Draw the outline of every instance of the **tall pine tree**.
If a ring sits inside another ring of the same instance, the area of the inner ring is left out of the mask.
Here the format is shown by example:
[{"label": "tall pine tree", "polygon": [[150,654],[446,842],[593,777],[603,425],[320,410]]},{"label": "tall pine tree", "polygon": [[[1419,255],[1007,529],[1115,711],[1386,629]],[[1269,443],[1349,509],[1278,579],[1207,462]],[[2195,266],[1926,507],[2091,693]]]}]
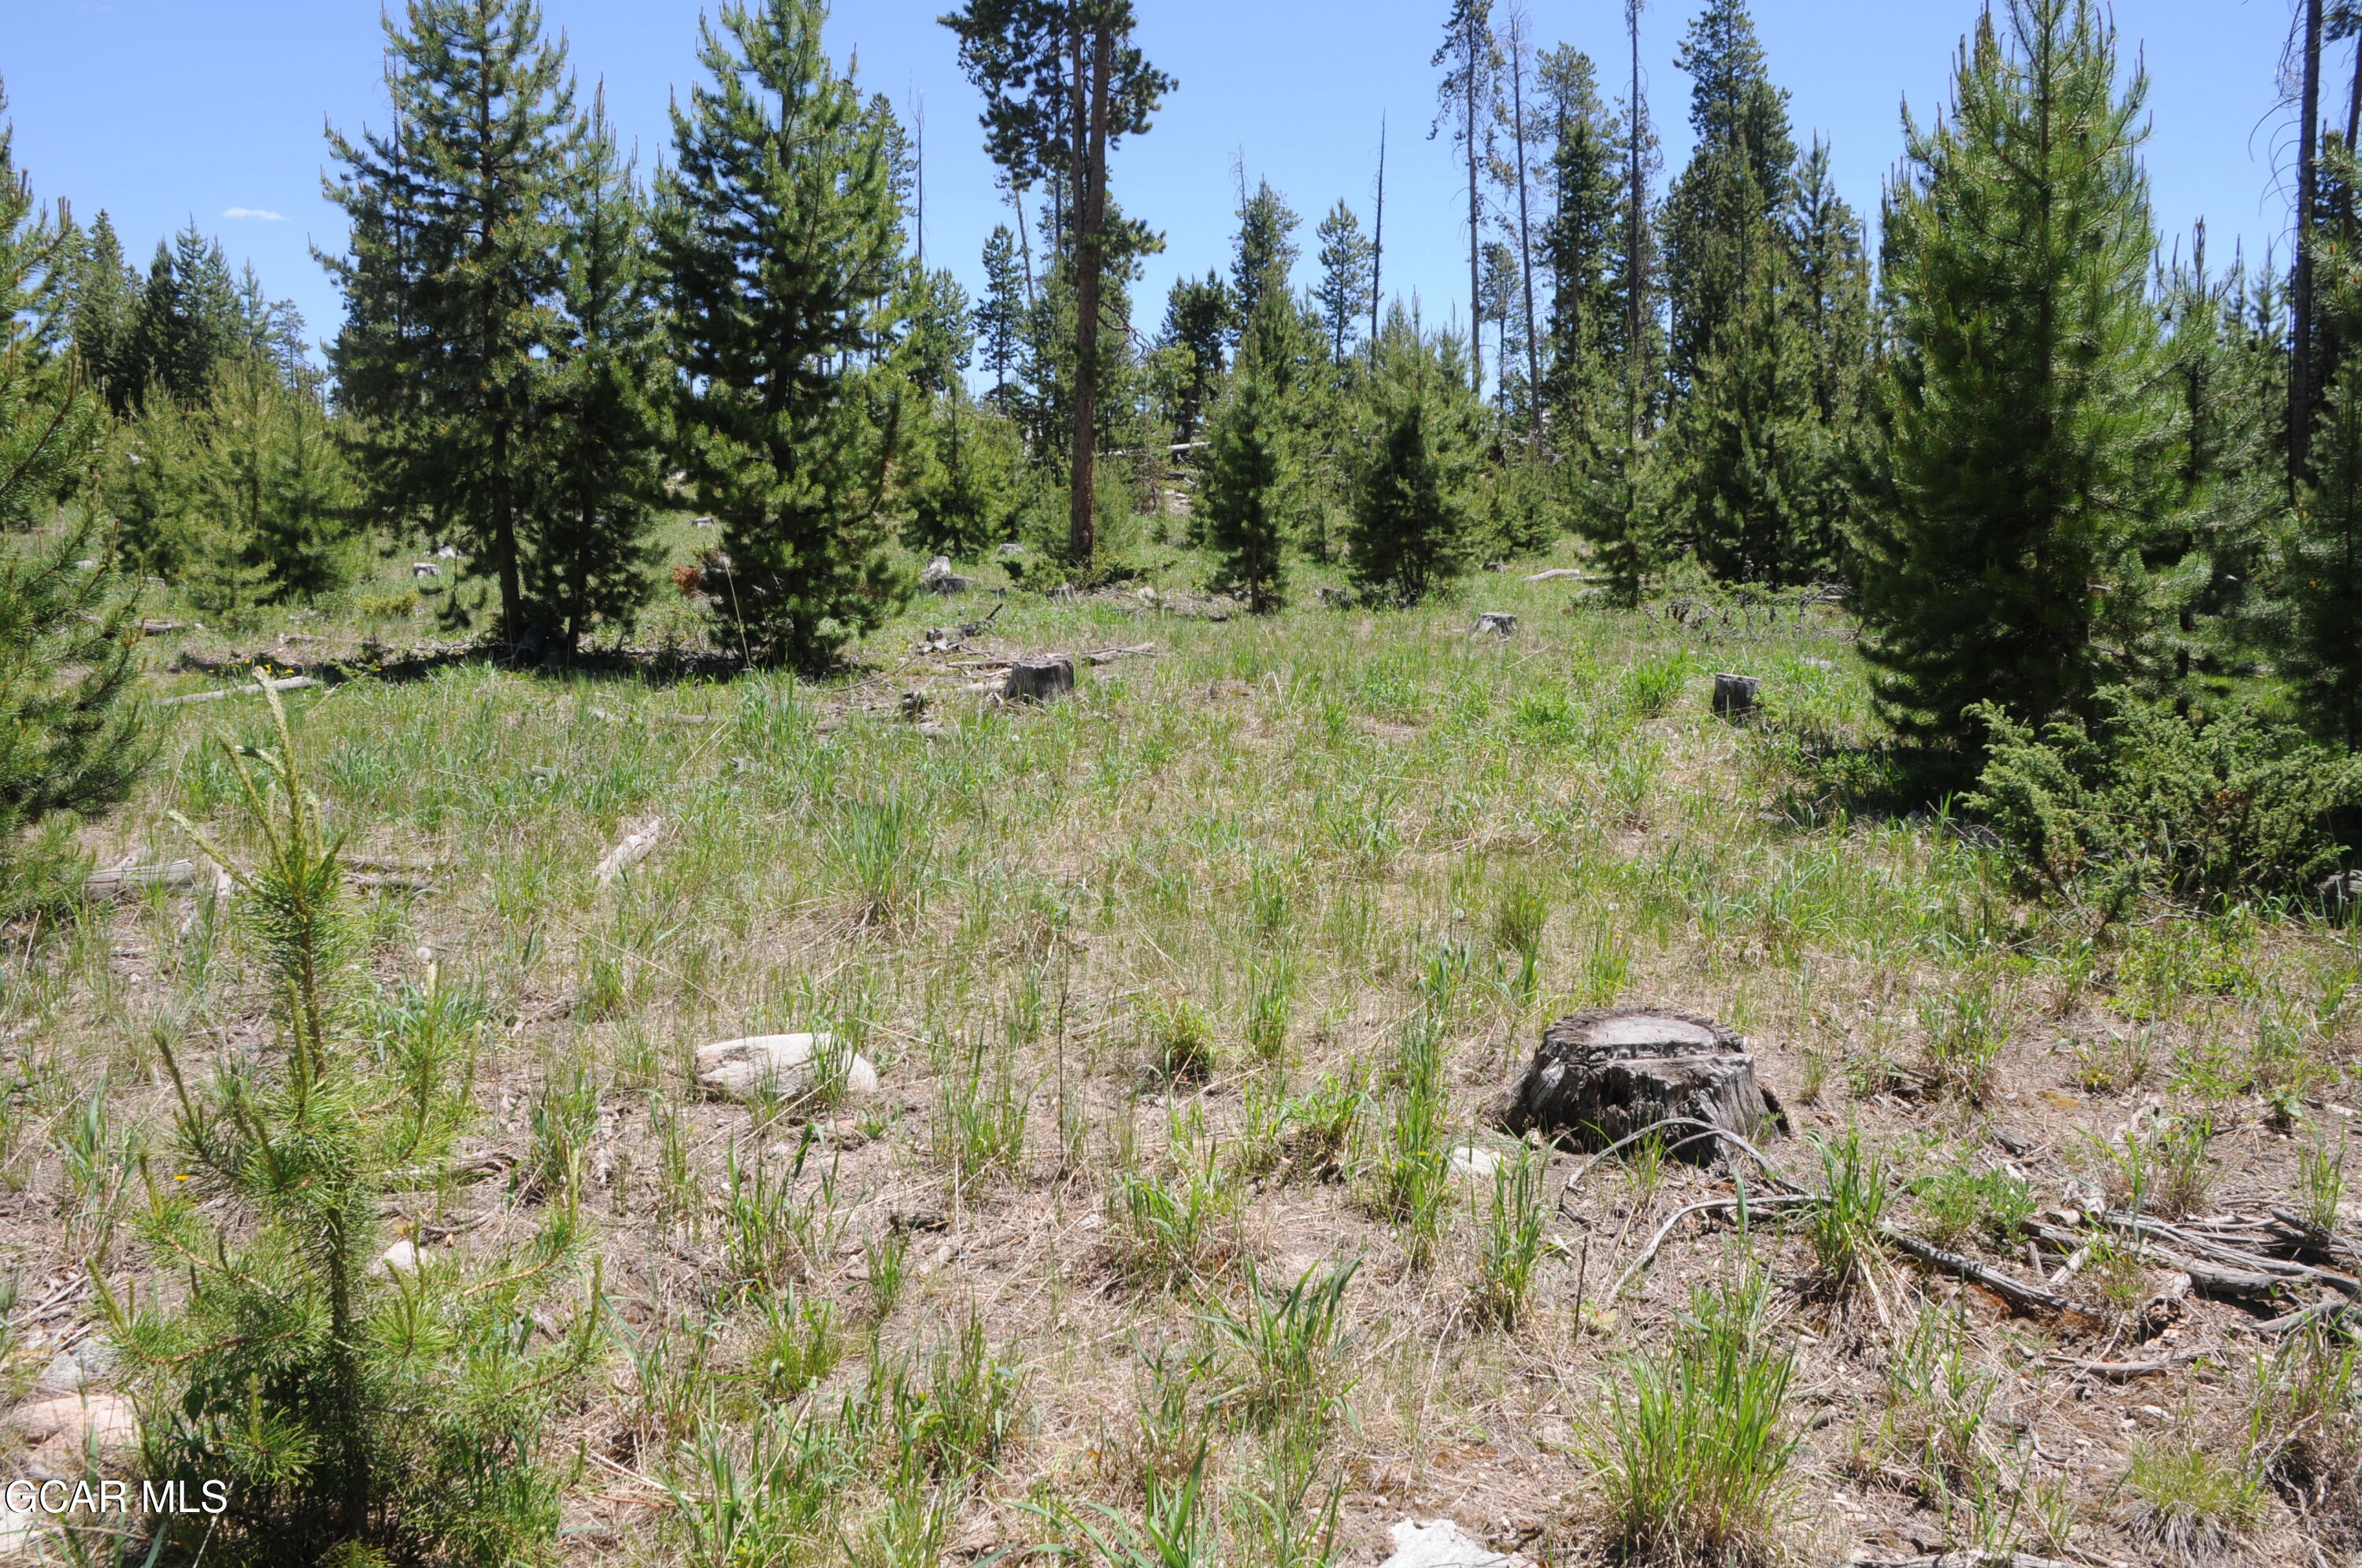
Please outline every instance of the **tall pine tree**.
[{"label": "tall pine tree", "polygon": [[528,646],[527,567],[521,549],[539,475],[534,459],[566,272],[560,236],[578,130],[562,43],[545,42],[535,0],[410,0],[401,23],[386,18],[393,129],[353,141],[332,131],[331,148],[343,171],[327,192],[352,222],[350,253],[323,258],[346,292],[348,319],[330,352],[341,394],[368,435],[357,452],[375,512],[391,521],[459,531],[497,580],[503,643],[513,651]]},{"label": "tall pine tree", "polygon": [[903,239],[884,129],[822,48],[827,7],[817,0],[729,4],[703,28],[700,55],[709,77],[673,115],[677,166],[661,180],[657,233],[668,280],[677,358],[686,382],[679,413],[700,502],[721,521],[728,566],[720,631],[756,661],[818,671],[904,602],[911,584],[893,561],[883,508],[901,427],[893,377],[876,363],[886,354]]},{"label": "tall pine tree", "polygon": [[1371,308],[1374,292],[1373,247],[1352,207],[1341,199],[1319,226],[1320,279],[1315,297],[1330,338],[1331,360],[1341,364],[1359,335],[1359,323]]},{"label": "tall pine tree", "polygon": [[543,435],[535,453],[546,474],[524,514],[524,591],[548,619],[557,651],[570,658],[594,627],[625,625],[649,595],[659,554],[650,534],[664,504],[669,426],[664,403],[670,391],[644,201],[606,116],[602,91],[595,101],[568,183],[558,329],[549,348],[549,375],[539,391]]},{"label": "tall pine tree", "polygon": [[1883,394],[1882,491],[1864,530],[1860,601],[1878,702],[1899,730],[1926,740],[1977,741],[1967,707],[1990,701],[2024,724],[2092,714],[2096,690],[2150,669],[2159,613],[2146,554],[2170,520],[2175,414],[2147,282],[2155,240],[2138,146],[2145,81],[2136,73],[2119,88],[2114,32],[2096,0],[2015,0],[1981,21],[1959,56],[1951,111],[1931,129],[1910,128],[1905,175],[1889,191],[1885,286],[1892,297],[1893,364]]},{"label": "tall pine tree", "polygon": [[981,345],[985,367],[993,374],[993,400],[998,410],[1006,415],[1017,390],[1012,381],[1021,365],[1026,309],[1025,286],[1016,238],[1005,225],[999,225],[988,238],[983,254],[987,292],[977,304],[975,327]]}]

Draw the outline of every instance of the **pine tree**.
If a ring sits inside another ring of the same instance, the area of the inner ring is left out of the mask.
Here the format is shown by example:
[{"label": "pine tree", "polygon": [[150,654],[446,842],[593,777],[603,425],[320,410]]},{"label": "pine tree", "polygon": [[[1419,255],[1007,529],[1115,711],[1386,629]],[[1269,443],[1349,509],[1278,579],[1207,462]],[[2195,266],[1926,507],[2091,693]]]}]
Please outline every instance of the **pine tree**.
[{"label": "pine tree", "polygon": [[70,859],[72,821],[123,799],[145,757],[138,710],[131,699],[138,627],[88,491],[105,441],[105,407],[67,360],[40,351],[29,316],[34,301],[64,260],[57,227],[37,218],[29,183],[15,166],[5,91],[0,93],[0,906],[14,911],[61,893],[72,879],[56,875],[59,863]]},{"label": "pine tree", "polygon": [[[987,150],[1021,193],[1043,182],[1059,211],[1053,228],[1063,265],[1071,270],[1071,392],[1064,402],[1072,423],[1065,456],[1070,466],[1067,556],[1076,567],[1092,570],[1098,560],[1098,488],[1095,477],[1106,370],[1102,321],[1127,317],[1109,309],[1109,284],[1121,287],[1131,259],[1162,245],[1143,226],[1121,220],[1109,196],[1109,160],[1124,138],[1144,134],[1174,82],[1149,64],[1132,39],[1137,19],[1131,0],[971,0],[940,20],[958,36],[961,67],[986,100]],[[1064,208],[1072,193],[1072,226]],[[1062,314],[1044,297],[1053,320]]]},{"label": "pine tree", "polygon": [[1604,412],[1601,403],[1617,395],[1624,313],[1610,277],[1623,218],[1621,128],[1598,95],[1595,66],[1583,52],[1562,46],[1541,55],[1538,71],[1541,120],[1551,135],[1551,152],[1543,182],[1549,203],[1540,228],[1539,265],[1546,282],[1541,403],[1566,449],[1579,450]]},{"label": "pine tree", "polygon": [[108,212],[101,210],[76,260],[71,304],[71,335],[87,377],[118,415],[127,412],[140,388],[134,355],[141,279],[127,263]]},{"label": "pine tree", "polygon": [[1212,582],[1216,591],[1238,595],[1253,613],[1264,614],[1282,609],[1286,602],[1286,547],[1292,522],[1283,512],[1285,486],[1290,470],[1287,421],[1279,392],[1260,359],[1250,359],[1240,369],[1211,423],[1198,507],[1207,545],[1218,562]]},{"label": "pine tree", "polygon": [[659,548],[650,536],[663,507],[670,433],[662,404],[670,388],[644,202],[605,115],[602,90],[595,101],[568,183],[572,193],[566,218],[560,333],[550,345],[548,373],[537,394],[543,434],[535,456],[547,475],[525,505],[521,554],[525,596],[552,627],[557,652],[571,659],[584,636],[599,626],[626,626],[653,590]]},{"label": "pine tree", "polygon": [[1363,593],[1379,602],[1407,606],[1427,599],[1465,571],[1471,537],[1470,494],[1483,464],[1483,414],[1457,337],[1428,338],[1397,305],[1390,314],[1374,348],[1352,474],[1349,541],[1352,576]]},{"label": "pine tree", "polygon": [[170,242],[160,241],[144,284],[131,330],[126,372],[138,374],[138,397],[154,385],[185,404],[202,401],[219,363],[243,348],[246,333],[236,286],[218,243],[205,238],[193,221]]},{"label": "pine tree", "polygon": [[1224,345],[1236,304],[1220,275],[1209,271],[1202,280],[1178,277],[1169,289],[1164,320],[1157,340],[1160,349],[1173,351],[1178,359],[1173,422],[1175,440],[1186,443],[1197,440],[1202,416],[1217,394],[1225,369]]},{"label": "pine tree", "polygon": [[2314,476],[2290,522],[2280,533],[2277,577],[2286,621],[2279,667],[2296,690],[2303,715],[2319,734],[2352,752],[2362,749],[2362,359],[2347,355],[2330,391],[2312,449]]},{"label": "pine tree", "polygon": [[1374,293],[1373,271],[1374,248],[1361,229],[1357,215],[1341,199],[1318,228],[1321,278],[1315,295],[1323,322],[1329,330],[1331,359],[1341,365],[1359,334],[1359,322],[1371,309]]},{"label": "pine tree", "polygon": [[578,126],[562,43],[545,43],[535,0],[410,0],[403,24],[386,17],[394,129],[355,141],[331,132],[331,149],[344,171],[327,191],[353,224],[350,254],[323,259],[346,292],[348,319],[330,354],[342,397],[371,434],[358,454],[375,510],[391,520],[459,530],[497,579],[503,643],[513,651],[529,643],[523,536],[537,479],[533,457],[565,273],[559,230]]},{"label": "pine tree", "polygon": [[1444,26],[1444,39],[1430,60],[1430,67],[1446,72],[1438,88],[1438,115],[1429,132],[1430,140],[1449,129],[1452,145],[1464,158],[1471,333],[1469,368],[1471,388],[1481,395],[1484,378],[1481,329],[1484,309],[1482,251],[1485,228],[1482,171],[1493,163],[1502,61],[1492,24],[1492,0],[1455,0]]},{"label": "pine tree", "polygon": [[2146,281],[2154,244],[2145,175],[2136,156],[2145,82],[2137,75],[2118,94],[2114,33],[2093,0],[2012,0],[2001,20],[1984,18],[1959,55],[1952,111],[1931,130],[1910,129],[1905,178],[1889,191],[1886,287],[1893,297],[1892,370],[1882,395],[1882,491],[1864,529],[1860,599],[1879,704],[1904,733],[1930,740],[1971,740],[1969,705],[1988,701],[2023,723],[2091,715],[2097,688],[2147,672],[2159,613],[2144,553],[2170,518],[2173,410]]},{"label": "pine tree", "polygon": [[661,180],[657,233],[669,283],[677,359],[688,383],[679,410],[700,503],[721,520],[729,568],[721,633],[757,663],[825,669],[850,640],[879,624],[905,600],[911,584],[892,560],[883,505],[901,430],[893,379],[875,365],[886,351],[903,237],[881,128],[822,50],[826,7],[816,0],[762,0],[756,6],[730,4],[702,31],[700,57],[710,77],[673,116],[678,164]]},{"label": "pine tree", "polygon": [[1005,225],[999,225],[988,238],[983,254],[987,293],[976,306],[975,328],[982,345],[984,362],[994,377],[993,396],[996,406],[1006,415],[1015,392],[1012,378],[1021,365],[1025,312],[1024,285],[1016,239]]},{"label": "pine tree", "polygon": [[1266,182],[1261,182],[1238,214],[1240,227],[1234,238],[1229,296],[1234,312],[1231,341],[1235,348],[1242,343],[1249,325],[1267,295],[1286,295],[1292,272],[1301,252],[1291,237],[1300,226],[1300,218]]},{"label": "pine tree", "polygon": [[1762,50],[1744,0],[1712,0],[1693,23],[1677,57],[1677,66],[1693,78],[1691,125],[1698,139],[1691,160],[1665,201],[1664,284],[1670,306],[1670,372],[1678,389],[1689,388],[1701,359],[1715,352],[1721,323],[1737,314],[1753,248],[1783,204],[1796,151],[1787,121],[1787,94],[1771,83]]}]

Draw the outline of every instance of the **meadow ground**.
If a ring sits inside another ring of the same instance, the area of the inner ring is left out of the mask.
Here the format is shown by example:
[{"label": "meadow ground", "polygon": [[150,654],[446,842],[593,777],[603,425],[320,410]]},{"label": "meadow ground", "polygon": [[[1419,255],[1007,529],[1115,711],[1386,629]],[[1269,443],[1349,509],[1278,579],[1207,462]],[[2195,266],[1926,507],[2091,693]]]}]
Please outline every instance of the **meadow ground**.
[{"label": "meadow ground", "polygon": [[[2256,1325],[2314,1300],[2302,1280],[2271,1304],[2212,1298],[2104,1214],[2134,1208],[2245,1250],[2339,1220],[2358,964],[2353,931],[2301,911],[2145,909],[2120,922],[2024,897],[2001,855],[1937,813],[1878,811],[1865,683],[1840,605],[1614,611],[1577,581],[1479,575],[1456,602],[1395,613],[1300,605],[1260,621],[1205,602],[1191,557],[1159,550],[1138,582],[1077,598],[1008,591],[997,560],[957,599],[922,598],[830,681],[715,675],[687,603],[660,606],[636,661],[561,677],[430,652],[399,581],[337,615],[155,639],[158,692],[207,690],[258,657],[335,681],[286,698],[316,789],[350,840],[368,944],[352,1049],[377,1050],[434,1007],[480,1180],[388,1198],[386,1231],[456,1256],[578,1211],[606,1296],[603,1348],[546,1437],[568,1474],[561,1551],[569,1562],[977,1562],[1010,1547],[1098,1538],[1114,1562],[1376,1563],[1396,1520],[1449,1517],[1496,1548],[1558,1564],[1689,1549],[1823,1563],[2000,1545],[2082,1562],[2336,1560],[2355,1543],[2354,1444],[2335,1344]],[[160,1046],[190,1064],[270,1046],[270,1001],[232,906],[204,885],[97,904],[72,929],[19,933],[0,970],[8,1095],[0,1137],[0,1271],[15,1276],[14,1394],[99,1324],[85,1264],[126,1288],[146,1275],[128,1222],[171,1112]],[[1772,1186],[1746,1164],[1700,1169],[1642,1148],[1607,1161],[1509,1142],[1483,1115],[1554,1017],[1616,1001],[1709,1013],[1747,1035],[1792,1124],[1762,1152],[1820,1203],[1693,1213],[1644,1252],[1686,1206]],[[265,743],[265,706],[239,697],[160,712],[160,759],[133,803],[86,834],[99,865],[193,856],[182,817],[235,853],[254,831],[216,738]],[[734,1036],[824,1029],[877,1067],[881,1089],[745,1104],[699,1089],[695,1049]],[[1883,1221],[2071,1297],[2075,1312],[2025,1314],[1882,1243]],[[996,658],[1121,650],[1048,705],[998,703]],[[1736,724],[1708,712],[1716,668],[1762,677],[1763,714]],[[656,848],[602,887],[602,856],[653,821]],[[989,625],[944,652],[922,640],[999,606]],[[1519,617],[1507,638],[1470,635],[1479,609]],[[2278,1253],[2345,1268],[2342,1240]]]}]

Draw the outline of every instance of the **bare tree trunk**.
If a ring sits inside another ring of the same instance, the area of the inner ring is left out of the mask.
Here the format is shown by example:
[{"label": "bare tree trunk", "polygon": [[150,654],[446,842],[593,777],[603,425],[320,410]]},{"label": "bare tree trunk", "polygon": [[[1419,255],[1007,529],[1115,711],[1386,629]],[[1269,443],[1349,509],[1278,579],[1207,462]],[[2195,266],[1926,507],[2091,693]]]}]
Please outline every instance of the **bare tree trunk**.
[{"label": "bare tree trunk", "polygon": [[1625,0],[1631,54],[1631,85],[1628,109],[1629,145],[1626,369],[1627,373],[1628,439],[1636,447],[1641,434],[1641,314],[1645,282],[1642,240],[1642,139],[1646,129],[1642,106],[1638,24],[1643,0]]},{"label": "bare tree trunk", "polygon": [[1378,165],[1373,262],[1370,340],[1374,358],[1380,326],[1386,145],[1386,120],[1382,113],[1381,145]]},{"label": "bare tree trunk", "polygon": [[1016,214],[1029,312],[1037,306],[1033,265],[1022,194],[1012,182],[1010,188],[1010,198]]},{"label": "bare tree trunk", "polygon": [[1531,243],[1525,131],[1522,105],[1522,79],[1529,14],[1520,8],[1511,13],[1512,34],[1509,55],[1511,76],[1514,139],[1516,143],[1519,234],[1529,381],[1529,421],[1533,441],[1539,443],[1542,425],[1541,379],[1533,277],[1533,250]]},{"label": "bare tree trunk", "polygon": [[1077,354],[1070,512],[1070,554],[1077,569],[1087,569],[1096,555],[1095,502],[1095,446],[1103,258],[1101,245],[1106,188],[1107,99],[1112,44],[1110,32],[1102,27],[1093,38],[1087,78],[1081,57],[1080,34],[1076,35],[1076,121],[1078,144],[1076,249],[1077,267]]},{"label": "bare tree trunk", "polygon": [[1473,390],[1481,397],[1483,389],[1484,363],[1482,335],[1483,307],[1481,285],[1481,191],[1478,181],[1476,126],[1480,72],[1477,9],[1469,7],[1463,79],[1466,105],[1466,145],[1468,178],[1472,313],[1471,325],[1472,371]]},{"label": "bare tree trunk", "polygon": [[2291,486],[2302,483],[2307,467],[2313,390],[2311,384],[2314,311],[2312,232],[2317,192],[2323,0],[2306,0],[2302,24],[2301,123],[2296,210],[2290,398],[2289,467]]}]

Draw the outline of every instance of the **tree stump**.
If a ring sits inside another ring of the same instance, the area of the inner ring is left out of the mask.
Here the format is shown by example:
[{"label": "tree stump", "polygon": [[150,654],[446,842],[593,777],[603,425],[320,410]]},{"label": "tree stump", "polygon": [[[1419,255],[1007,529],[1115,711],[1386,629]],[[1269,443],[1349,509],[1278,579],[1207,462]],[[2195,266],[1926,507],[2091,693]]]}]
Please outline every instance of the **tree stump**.
[{"label": "tree stump", "polygon": [[1072,692],[1075,687],[1075,671],[1072,657],[1059,656],[1055,657],[1015,660],[1010,667],[1003,694],[1007,700],[1041,701]]},{"label": "tree stump", "polygon": [[1728,718],[1744,717],[1753,712],[1757,707],[1760,683],[1760,678],[1718,672],[1716,677],[1713,708],[1716,714]]},{"label": "tree stump", "polygon": [[[1509,1092],[1499,1118],[1511,1132],[1572,1138],[1580,1147],[1601,1148],[1670,1118],[1688,1118],[1751,1139],[1767,1121],[1784,1130],[1785,1119],[1777,1100],[1756,1081],[1753,1060],[1742,1037],[1708,1019],[1674,1011],[1618,1008],[1584,1010],[1551,1025],[1531,1062]],[[1672,1154],[1693,1163],[1708,1164],[1723,1152],[1721,1140],[1696,1136],[1696,1129],[1675,1129],[1666,1141]]]},{"label": "tree stump", "polygon": [[1478,613],[1473,635],[1481,635],[1488,634],[1507,638],[1515,633],[1518,618],[1513,613],[1492,612]]}]

